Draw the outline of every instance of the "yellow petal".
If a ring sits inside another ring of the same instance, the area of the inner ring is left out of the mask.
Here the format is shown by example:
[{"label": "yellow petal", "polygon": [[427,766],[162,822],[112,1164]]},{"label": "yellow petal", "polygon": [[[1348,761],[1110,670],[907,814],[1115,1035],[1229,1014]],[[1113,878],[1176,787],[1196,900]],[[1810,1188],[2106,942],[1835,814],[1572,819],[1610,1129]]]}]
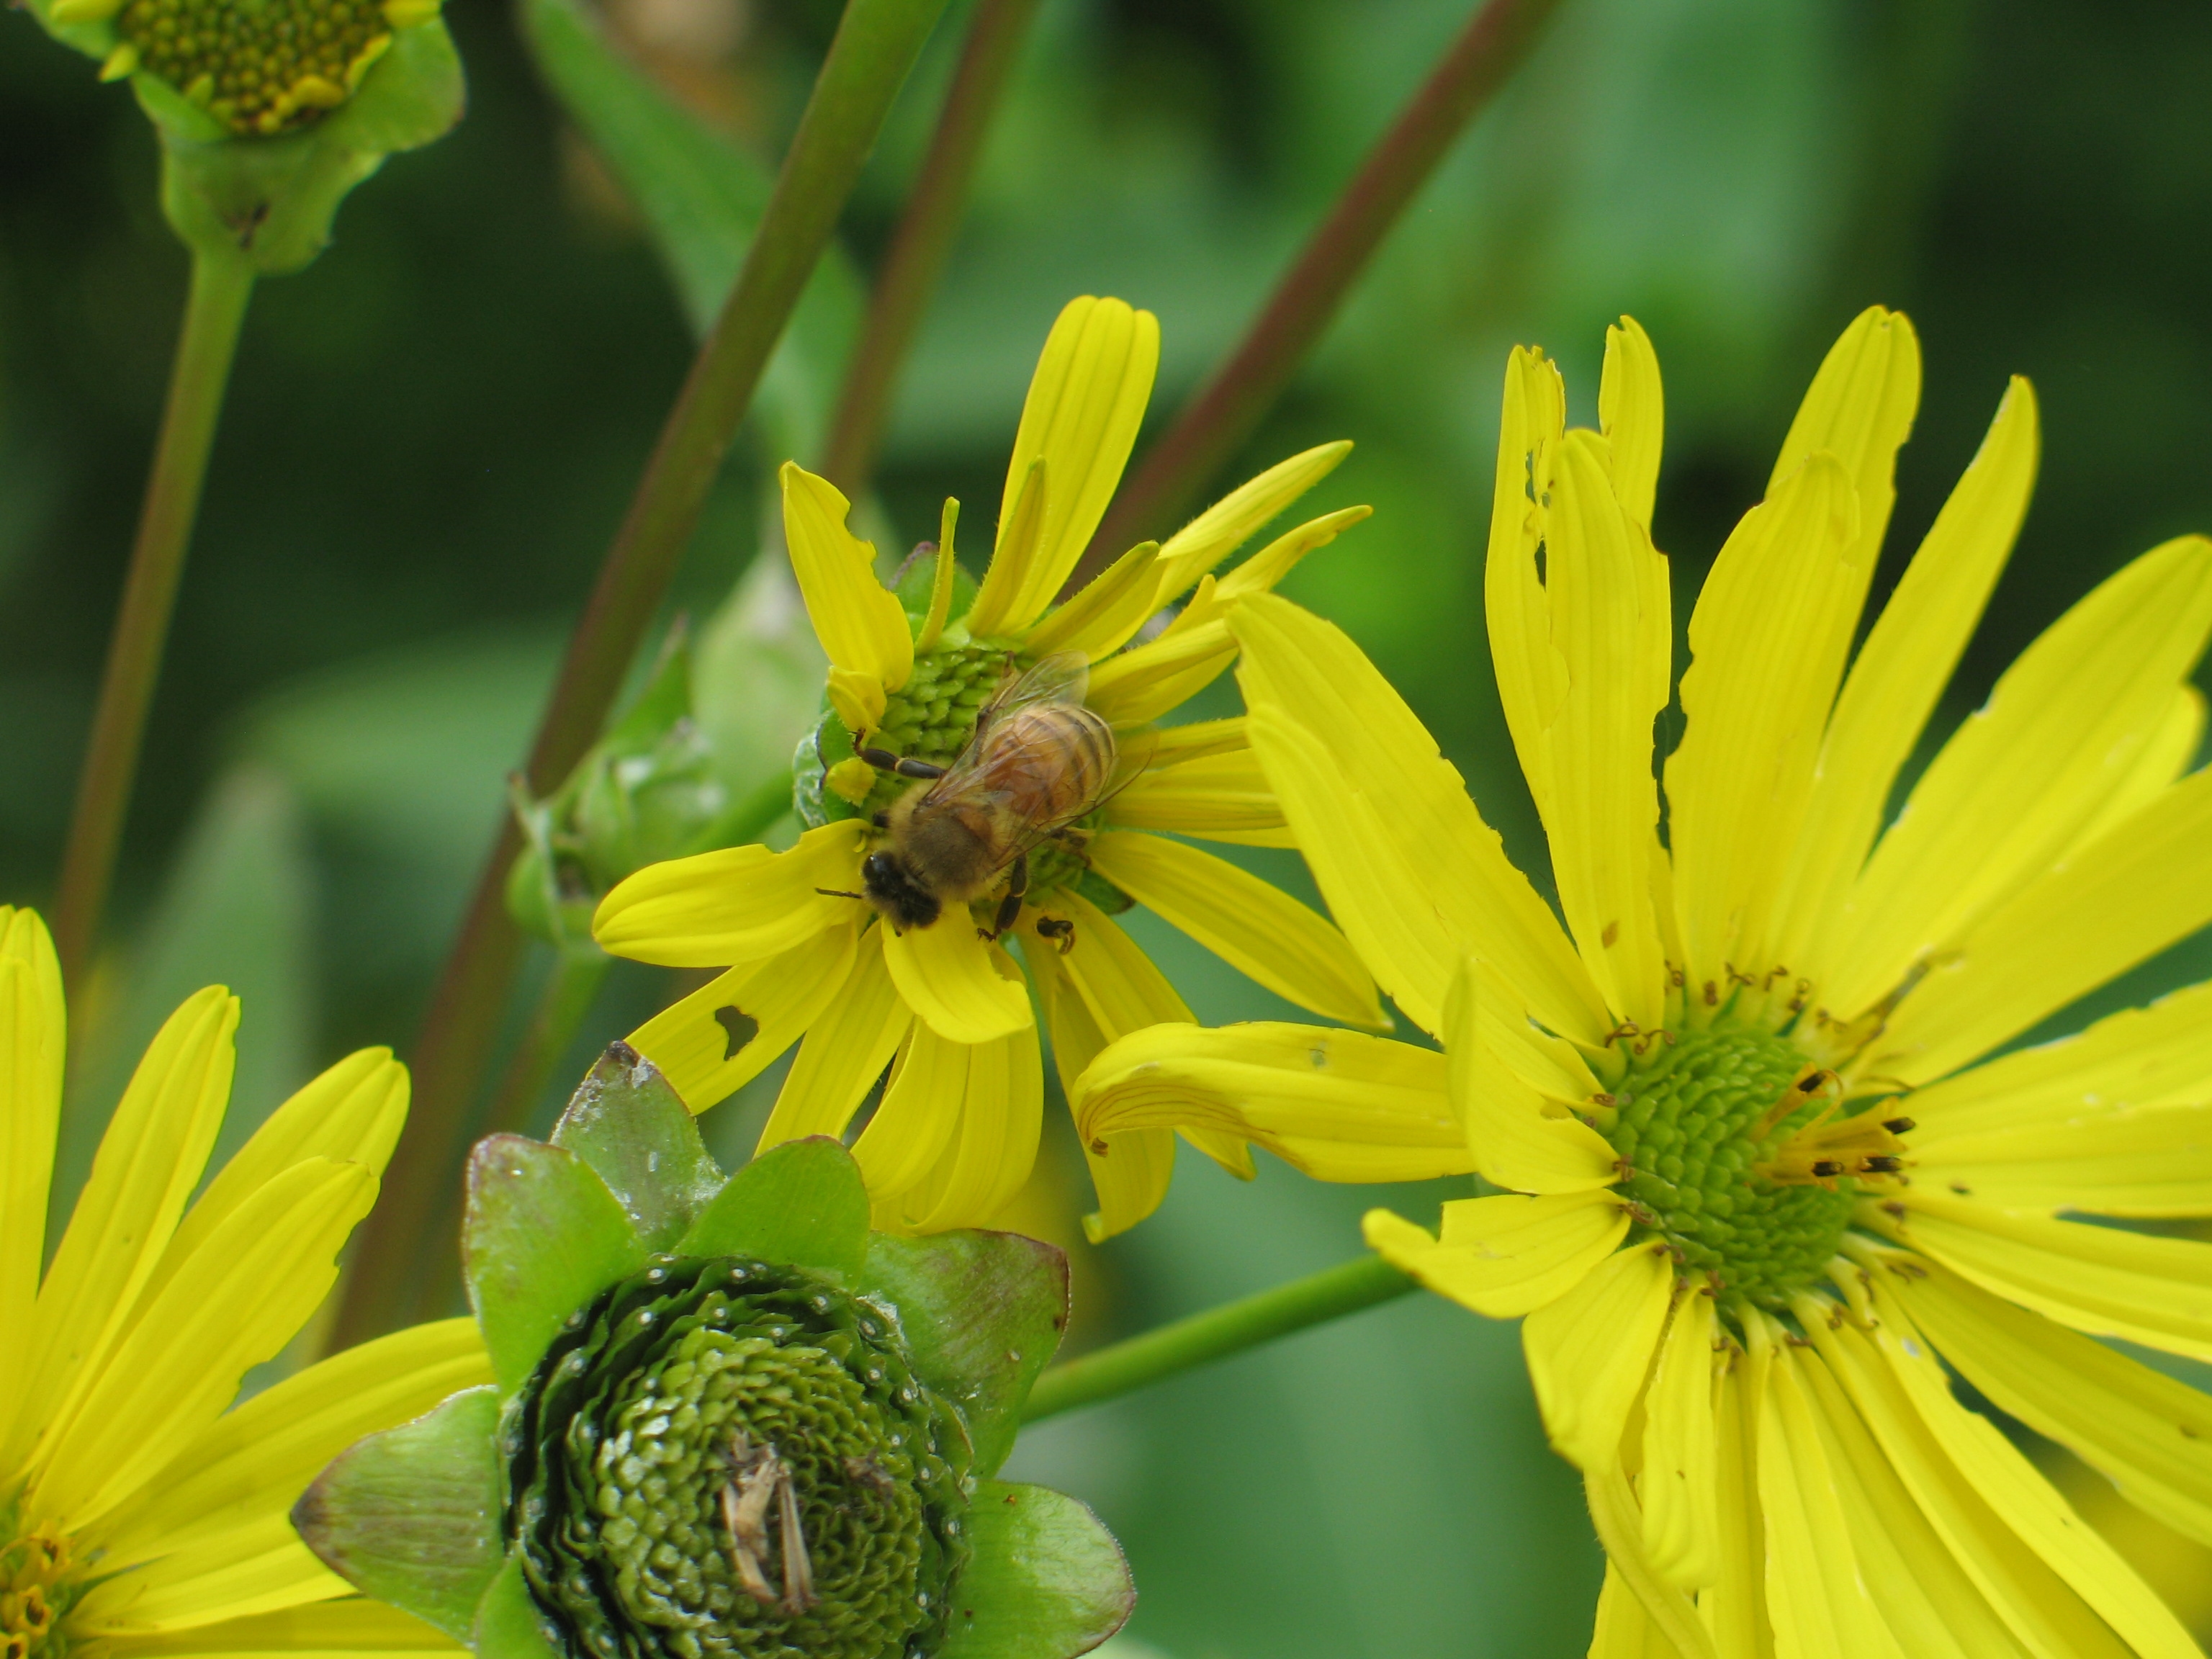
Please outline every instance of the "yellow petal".
[{"label": "yellow petal", "polygon": [[980,1043],[1010,1035],[1033,1024],[1024,980],[1008,958],[980,939],[966,906],[954,904],[932,926],[889,933],[882,946],[890,975],[907,1005],[943,1037],[954,1042]]},{"label": "yellow petal", "polygon": [[1609,449],[1613,486],[1623,509],[1648,538],[1663,442],[1663,399],[1659,364],[1646,333],[1632,319],[1623,315],[1618,326],[1608,325],[1598,404],[1601,431]]},{"label": "yellow petal", "polygon": [[1214,679],[1236,659],[1237,646],[1224,620],[1216,620],[1141,644],[1109,658],[1092,670],[1085,700],[1088,707],[1118,727],[1140,725],[1170,713]]},{"label": "yellow petal", "polygon": [[1252,741],[1330,907],[1377,981],[1419,1024],[1433,1032],[1446,989],[1464,951],[1477,951],[1522,988],[1533,1015],[1557,1034],[1599,1048],[1611,1027],[1603,1003],[1548,908],[1504,856],[1497,835],[1479,816],[1459,776],[1410,709],[1342,631],[1270,594],[1240,601],[1230,623],[1246,649],[1241,672]]},{"label": "yellow petal", "polygon": [[841,1138],[858,1107],[881,1075],[913,1024],[914,1016],[891,979],[881,943],[889,931],[879,924],[861,935],[850,970],[802,1042],[758,1144],[758,1151],[814,1134]]},{"label": "yellow petal", "polygon": [[467,1652],[451,1638],[396,1608],[358,1596],[348,1595],[241,1619],[234,1619],[173,1632],[111,1637],[106,1645],[119,1659],[275,1659],[276,1655],[303,1659],[416,1659],[416,1656]]},{"label": "yellow petal", "polygon": [[1159,609],[1172,602],[1334,468],[1353,447],[1348,440],[1317,446],[1281,462],[1243,484],[1192,520],[1161,547],[1158,562],[1158,578],[1152,609]]},{"label": "yellow petal", "polygon": [[1106,821],[1119,828],[1156,830],[1244,844],[1288,846],[1294,844],[1279,805],[1255,753],[1243,744],[1243,722],[1238,720],[1238,747],[1164,764],[1156,751],[1151,765],[1110,800]]},{"label": "yellow petal", "polygon": [[1996,1210],[1992,1206],[1914,1187],[1899,1203],[1876,1210],[1863,1205],[1862,1223],[1923,1252],[1984,1289],[2094,1334],[2118,1336],[2193,1358],[2212,1360],[2212,1243],[2133,1233],[2101,1226]]},{"label": "yellow petal", "polygon": [[874,678],[885,690],[899,690],[911,672],[913,647],[905,613],[898,599],[874,574],[872,546],[854,537],[847,526],[850,501],[831,483],[787,461],[781,470],[785,532],[793,567],[817,635],[833,665],[854,673]]},{"label": "yellow petal", "polygon": [[914,637],[914,649],[918,653],[927,652],[939,641],[948,619],[957,568],[955,538],[959,506],[957,499],[947,496],[941,506],[939,534],[933,559],[931,590],[927,609]]},{"label": "yellow petal", "polygon": [[1122,647],[1158,609],[1153,600],[1156,543],[1147,542],[1131,549],[1065,604],[1050,611],[1029,632],[1024,647],[1035,659],[1062,652],[1079,653],[1088,662],[1096,663]]},{"label": "yellow petal", "polygon": [[1893,826],[1882,838],[1837,919],[1832,968],[1820,991],[1831,1015],[1850,1019],[1890,993],[1916,963],[1946,947],[1982,915],[2045,870],[2123,781],[2169,711],[2175,688],[2201,653],[2212,623],[2212,541],[2183,538],[2142,556],[2096,588],[2044,633],[2001,678],[1987,705],[1963,724],[1929,765]]},{"label": "yellow petal", "polygon": [[1553,475],[1564,434],[1565,392],[1558,368],[1533,349],[1516,346],[1510,356],[1505,380],[1485,579],[1485,602],[1493,665],[1508,727],[1540,813],[1549,805],[1548,752],[1542,739],[1567,692],[1566,668],[1553,643],[1549,604],[1536,558],[1546,532]]},{"label": "yellow petal", "polygon": [[1340,509],[1300,526],[1273,542],[1222,578],[1216,591],[1217,599],[1224,606],[1249,594],[1271,591],[1306,555],[1332,543],[1342,531],[1372,516],[1373,507],[1363,505]]},{"label": "yellow petal", "polygon": [[1603,441],[1585,430],[1568,433],[1554,473],[1546,541],[1546,588],[1553,649],[1566,671],[1566,689],[1541,737],[1547,791],[1544,816],[1561,904],[1585,967],[1617,1017],[1648,1030],[1664,1023],[1668,975],[1651,899],[1650,859],[1657,849],[1658,797],[1652,771],[1653,721],[1669,699],[1672,636],[1665,564],[1615,497]]},{"label": "yellow petal", "polygon": [[1644,1386],[1667,1317],[1674,1279],[1665,1249],[1646,1246],[1612,1253],[1558,1298],[1530,1312],[1522,1323],[1522,1345],[1548,1437],[1556,1450],[1584,1470],[1599,1470],[1620,1462],[1629,1413]]},{"label": "yellow petal", "polygon": [[2057,861],[2063,864],[2153,801],[2185,773],[2201,745],[2206,722],[2206,698],[2194,686],[2185,684],[2177,690],[2166,716],[2139,755],[2135,767]]},{"label": "yellow petal", "polygon": [[2069,1449],[2112,1479],[2129,1500],[2185,1535],[2212,1544],[2212,1402],[2205,1394],[2039,1316],[1985,1292],[1939,1267],[1903,1261],[1881,1281],[1948,1361],[2003,1411]]},{"label": "yellow petal", "polygon": [[343,1595],[350,1588],[313,1556],[290,1527],[289,1517],[280,1513],[269,1516],[246,1530],[162,1557],[97,1586],[70,1613],[71,1635],[115,1643],[202,1628]]},{"label": "yellow petal", "polygon": [[887,707],[887,697],[883,681],[872,672],[845,668],[834,665],[828,670],[825,691],[831,708],[854,738],[866,737],[878,728]]},{"label": "yellow petal", "polygon": [[222,1122],[234,1068],[238,1002],[220,987],[209,987],[186,1000],[161,1027],[135,1072],[101,1140],[90,1176],[45,1279],[21,1362],[28,1386],[1,1468],[21,1468],[29,1462],[34,1437],[89,1387],[167,1247],[187,1197],[198,1182]]},{"label": "yellow petal", "polygon": [[1097,873],[1249,976],[1302,1007],[1330,1018],[1373,1030],[1389,1030],[1370,979],[1344,937],[1322,918],[1274,886],[1209,854],[1154,836],[1109,831],[1093,839],[1085,852]]},{"label": "yellow petal", "polygon": [[[1115,299],[1084,296],[1069,302],[1054,325],[1030,383],[1012,455],[1000,518],[1000,537],[968,626],[976,637],[1024,630],[1044,611],[1080,557],[1118,484],[1147,403],[1158,360],[1158,319]],[[1007,563],[1018,500],[1034,462],[1042,460],[1047,486],[1035,540],[1024,556]]]},{"label": "yellow petal", "polygon": [[1887,814],[1892,786],[1942,695],[2011,550],[2033,487],[2039,450],[2037,405],[2029,383],[2013,380],[1981,446],[1923,542],[1851,666],[1823,741],[1810,806],[1794,854],[1773,946],[1777,961],[1819,981],[1826,971],[1829,920],[1843,902]]},{"label": "yellow petal", "polygon": [[1463,1130],[1475,1167],[1491,1182],[1521,1191],[1538,1194],[1586,1191],[1609,1185],[1619,1176],[1612,1146],[1586,1124],[1552,1106],[1547,1097],[1512,1068],[1504,1044],[1493,1045],[1484,1034],[1494,1027],[1528,1026],[1525,1012],[1501,976],[1468,962],[1455,977],[1447,999],[1441,1036],[1446,1052],[1446,1078],[1452,1109]]},{"label": "yellow petal", "polygon": [[336,1252],[374,1200],[376,1176],[362,1165],[315,1157],[290,1165],[235,1205],[174,1272],[113,1352],[45,1454],[30,1501],[73,1529],[112,1509],[173,1455],[181,1439],[212,1423],[234,1394],[245,1370],[279,1352],[322,1300],[336,1277]]},{"label": "yellow petal", "polygon": [[1715,1583],[1719,1574],[1718,1458],[1714,1397],[1714,1345],[1717,1326],[1711,1297],[1692,1291],[1678,1297],[1664,1337],[1644,1406],[1640,1478],[1644,1550],[1656,1575],[1673,1585],[1692,1589]]},{"label": "yellow petal", "polygon": [[610,953],[666,966],[719,968],[775,956],[854,917],[854,899],[823,893],[821,889],[858,890],[860,852],[870,830],[865,820],[842,819],[807,831],[785,853],[753,843],[648,866],[621,881],[601,902],[593,918],[593,938]]},{"label": "yellow petal", "polygon": [[1714,1632],[1717,1650],[1731,1656],[1772,1654],[1773,1637],[1767,1607],[1764,1571],[1766,1547],[1757,1486],[1755,1440],[1768,1365],[1753,1358],[1730,1340],[1725,1353],[1717,1359],[1714,1390],[1717,1507],[1720,1527],[1718,1577],[1699,1597],[1699,1613]]},{"label": "yellow petal", "polygon": [[1911,1139],[1914,1182],[2004,1208],[2051,1211],[2069,1208],[2109,1216],[2180,1216],[2212,1214],[2212,1103],[2116,1113],[2095,1112],[2081,1121],[1948,1137],[1929,1148],[1917,1132]]},{"label": "yellow petal", "polygon": [[1026,1182],[1033,1168],[1042,1122],[1042,1063],[1035,1026],[969,1049],[964,1094],[951,1139],[919,1185],[894,1201],[902,1225],[921,1232],[1000,1224],[1004,1209]]},{"label": "yellow petal", "polygon": [[1917,1125],[1912,1142],[1915,1153],[1946,1147],[1954,1139],[2035,1127],[2053,1127],[2203,1100],[2212,1073],[2212,981],[2173,993],[2147,1008],[2125,1010],[2098,1022],[2078,1035],[2011,1054],[1921,1089],[1911,1096],[1911,1113]]},{"label": "yellow petal", "polygon": [[936,1035],[924,1022],[915,1021],[894,1065],[879,1105],[853,1147],[871,1195],[878,1204],[919,1184],[933,1168],[961,1119],[969,1084],[970,1045],[950,1042]]},{"label": "yellow petal", "polygon": [[[42,1260],[51,1171],[58,1120],[65,1038],[64,1005],[58,969],[50,937],[35,912],[0,908],[0,1330],[23,1333],[30,1328]],[[32,1374],[20,1364],[0,1368],[0,1447],[5,1447]]]},{"label": "yellow petal", "polygon": [[628,1042],[657,1066],[693,1113],[703,1112],[750,1081],[803,1036],[827,1010],[850,973],[859,936],[859,928],[850,924],[825,930],[776,957],[733,968],[665,1010],[629,1035]]},{"label": "yellow petal", "polygon": [[1860,1061],[1860,1071],[1914,1082],[1943,1076],[2212,921],[2212,768],[2172,786],[2103,839],[2014,894],[1969,927],[1908,996]]},{"label": "yellow petal", "polygon": [[474,1320],[464,1317],[422,1324],[356,1346],[283,1380],[220,1417],[194,1437],[141,1492],[100,1526],[98,1537],[110,1563],[121,1565],[210,1540],[268,1516],[285,1516],[305,1487],[332,1457],[362,1437],[419,1416],[453,1392],[494,1380]]},{"label": "yellow petal", "polygon": [[1857,564],[1859,519],[1850,477],[1832,453],[1817,452],[1746,516],[1719,553],[1700,592],[1688,629],[1692,662],[1680,681],[1685,735],[1665,768],[1673,874],[1692,1000],[1711,1008],[1729,988],[1731,963],[1752,973],[1772,965],[1767,956],[1771,916],[1789,849],[1802,823],[1819,744],[1857,616],[1867,572]]},{"label": "yellow petal", "polygon": [[1076,930],[1070,949],[1057,960],[1098,1030],[1108,1041],[1164,1021],[1189,1022],[1193,1017],[1164,976],[1138,945],[1104,913],[1071,890],[1054,894],[1046,908],[1075,921]]},{"label": "yellow petal", "polygon": [[1382,1209],[1368,1212],[1362,1223],[1367,1243],[1392,1263],[1432,1290],[1479,1313],[1502,1318],[1522,1316],[1564,1295],[1610,1254],[1628,1229],[1627,1214],[1608,1192],[1587,1192],[1528,1197],[1514,1194],[1449,1201],[1443,1206],[1442,1231],[1437,1237]]},{"label": "yellow petal", "polygon": [[1605,1552],[1609,1575],[1617,1575],[1633,1597],[1649,1626],[1644,1659],[1716,1659],[1716,1646],[1689,1595],[1657,1576],[1644,1553],[1634,1492],[1617,1461],[1605,1468],[1585,1472],[1584,1489],[1594,1527]]},{"label": "yellow petal", "polygon": [[1879,554],[1893,503],[1895,455],[1911,429],[1921,388],[1921,361],[1917,337],[1908,318],[1876,306],[1860,313],[1831,349],[1808,389],[1779,451],[1768,485],[1770,495],[1816,451],[1836,456],[1850,477],[1859,501],[1859,544],[1848,561],[1861,574],[1861,592],[1849,603],[1854,617],[1863,599],[1863,583]]},{"label": "yellow petal", "polygon": [[2172,1613],[2095,1531],[2085,1524],[1993,1423],[1959,1405],[1948,1377],[1909,1322],[1899,1321],[1893,1304],[1889,1316],[1869,1336],[1929,1431],[1941,1441],[1966,1480],[2030,1548],[2143,1659],[2195,1659],[2200,1651]]}]

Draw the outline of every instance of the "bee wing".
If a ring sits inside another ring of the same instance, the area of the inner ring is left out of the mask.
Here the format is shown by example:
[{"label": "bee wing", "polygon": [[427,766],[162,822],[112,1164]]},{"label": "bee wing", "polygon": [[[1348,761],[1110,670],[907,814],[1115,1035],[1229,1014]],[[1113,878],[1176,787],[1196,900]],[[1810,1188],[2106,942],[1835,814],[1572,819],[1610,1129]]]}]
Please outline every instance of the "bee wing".
[{"label": "bee wing", "polygon": [[1081,653],[1067,652],[1050,654],[1005,682],[980,711],[973,737],[943,776],[931,787],[929,799],[944,799],[971,795],[1002,799],[1010,790],[993,775],[1009,764],[1006,757],[994,753],[988,738],[993,726],[1006,716],[1023,708],[1081,703],[1087,690],[1089,664]]}]

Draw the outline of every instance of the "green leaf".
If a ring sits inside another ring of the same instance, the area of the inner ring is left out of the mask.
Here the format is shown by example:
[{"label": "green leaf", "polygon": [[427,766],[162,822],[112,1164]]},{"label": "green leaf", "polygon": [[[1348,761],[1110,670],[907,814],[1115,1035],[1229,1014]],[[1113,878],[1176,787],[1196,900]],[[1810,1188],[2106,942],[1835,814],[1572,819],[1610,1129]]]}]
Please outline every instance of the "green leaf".
[{"label": "green leaf", "polygon": [[869,1200],[857,1166],[842,1144],[825,1137],[813,1137],[779,1146],[738,1170],[677,1246],[675,1253],[684,1255],[738,1255],[812,1268],[850,1286],[860,1283],[868,1254]]},{"label": "green leaf", "polygon": [[591,1166],[620,1204],[647,1251],[671,1250],[724,1185],[722,1172],[708,1152],[690,1112],[656,1067],[623,1042],[612,1042],[578,1087],[550,1136],[551,1145],[571,1151]]},{"label": "green leaf", "polygon": [[1135,1590],[1121,1547],[1085,1504],[1046,1488],[990,1481],[981,1484],[969,1512],[969,1534],[975,1557],[955,1588],[950,1634],[937,1659],[1068,1659],[1094,1649],[1121,1627],[1134,1604]]},{"label": "green leaf", "polygon": [[566,1659],[567,1650],[538,1605],[526,1581],[519,1557],[508,1559],[482,1600],[470,1642],[477,1659]]},{"label": "green leaf", "polygon": [[469,1163],[462,1251],[468,1291],[502,1398],[517,1391],[569,1317],[610,1285],[635,1271],[648,1253],[621,1205],[591,1167],[570,1152],[512,1134],[495,1134],[477,1142]]},{"label": "green leaf", "polygon": [[502,1474],[495,1448],[499,1408],[497,1391],[488,1384],[459,1392],[420,1418],[356,1442],[325,1468],[290,1512],[295,1528],[319,1559],[355,1587],[465,1641],[473,1630],[479,1602],[501,1568],[505,1549],[500,1533]]},{"label": "green leaf", "polygon": [[1049,1243],[1009,1233],[964,1230],[914,1239],[879,1234],[870,1237],[865,1283],[869,1292],[891,1303],[920,1377],[957,1406],[967,1423],[981,1474],[994,1473],[1012,1450],[1030,1387],[1056,1349],[1068,1317],[1068,1274],[1065,1253]]},{"label": "green leaf", "polygon": [[[722,307],[769,198],[774,179],[769,167],[696,119],[619,50],[577,0],[527,0],[522,9],[523,33],[542,75],[644,217],[696,332],[703,335]],[[774,458],[817,455],[863,308],[863,285],[849,258],[833,246],[818,265],[762,380],[752,410]]]}]

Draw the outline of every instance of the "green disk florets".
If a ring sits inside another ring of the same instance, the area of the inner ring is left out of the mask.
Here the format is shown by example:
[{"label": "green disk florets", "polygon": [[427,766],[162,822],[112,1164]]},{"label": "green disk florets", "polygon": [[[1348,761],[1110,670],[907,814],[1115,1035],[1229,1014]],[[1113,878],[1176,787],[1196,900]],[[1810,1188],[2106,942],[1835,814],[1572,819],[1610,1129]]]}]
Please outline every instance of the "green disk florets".
[{"label": "green disk florets", "polygon": [[[916,656],[906,685],[888,694],[882,722],[866,738],[869,744],[898,756],[948,767],[972,739],[980,711],[1018,660],[1005,648],[966,645]],[[914,784],[912,780],[872,771],[854,757],[854,738],[836,713],[825,711],[816,729],[802,738],[793,762],[798,814],[810,828],[841,817],[866,816],[886,808]]]},{"label": "green disk florets", "polygon": [[537,1601],[561,1629],[571,1659],[752,1659],[804,1656],[890,1659],[934,1650],[943,1633],[948,1589],[965,1561],[967,1437],[951,1408],[916,1380],[889,1318],[805,1270],[740,1258],[659,1258],[575,1316],[503,1417],[501,1435],[510,1474],[507,1525]]},{"label": "green disk florets", "polygon": [[1614,1090],[1619,1115],[1607,1136],[1632,1172],[1618,1188],[1656,1218],[1651,1231],[1674,1247],[1686,1274],[1717,1276],[1723,1295],[1776,1307],[1821,1273],[1839,1244],[1855,1201],[1855,1183],[1845,1176],[1827,1186],[1774,1182],[1756,1169],[1820,1108],[1814,1100],[1778,1117],[1772,1110],[1809,1068],[1804,1055],[1784,1040],[1764,1032],[1715,1030],[1686,1035],[1673,1045],[1656,1044]]},{"label": "green disk florets", "polygon": [[311,120],[344,100],[390,40],[392,27],[381,0],[131,0],[115,19],[121,38],[136,50],[138,67],[158,76],[240,135],[269,136]]}]

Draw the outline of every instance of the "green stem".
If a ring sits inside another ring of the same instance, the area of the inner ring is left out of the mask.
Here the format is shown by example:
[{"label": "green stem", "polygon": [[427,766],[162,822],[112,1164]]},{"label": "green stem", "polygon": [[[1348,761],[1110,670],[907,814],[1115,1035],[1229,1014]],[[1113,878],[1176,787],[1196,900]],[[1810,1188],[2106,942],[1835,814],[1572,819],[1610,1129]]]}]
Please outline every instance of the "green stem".
[{"label": "green stem", "polygon": [[[580,949],[559,951],[530,1024],[515,1048],[477,1130],[478,1134],[520,1132],[526,1128],[532,1113],[590,1010],[612,965],[612,958],[595,951]],[[454,1227],[459,1228],[460,1195],[457,1187],[449,1189],[447,1207]]]},{"label": "green stem", "polygon": [[1038,0],[978,0],[933,139],[876,281],[863,335],[850,361],[827,444],[823,472],[853,500],[860,498],[872,473],[888,407],[897,374],[947,260],[990,123],[1036,11]]},{"label": "green stem", "polygon": [[66,982],[77,988],[96,943],[204,480],[240,331],[255,280],[253,267],[231,250],[200,250],[194,253],[189,294],[161,428],[79,783],[54,911],[57,945]]},{"label": "green stem", "polygon": [[1236,349],[1192,397],[1119,493],[1064,591],[1073,593],[1129,546],[1156,532],[1161,532],[1251,435],[1403,211],[1455,142],[1523,59],[1558,0],[1487,0],[1474,15],[1335,203]]},{"label": "green stem", "polygon": [[[737,280],[676,401],[572,638],[531,750],[526,774],[532,794],[550,794],[594,742],[668,586],[769,358],[828,241],[884,119],[945,0],[849,0]],[[430,1232],[443,1189],[458,1177],[469,1122],[520,959],[520,937],[503,908],[503,883],[521,840],[510,818],[503,823],[435,988],[413,1054],[414,1106],[365,1233],[337,1325],[340,1346],[392,1329],[444,1297],[457,1270],[457,1241]]]},{"label": "green stem", "polygon": [[1414,1282],[1379,1256],[1368,1255],[1190,1316],[1044,1370],[1024,1407],[1024,1422],[1033,1422],[1115,1397],[1284,1336],[1394,1299],[1417,1288]]}]

